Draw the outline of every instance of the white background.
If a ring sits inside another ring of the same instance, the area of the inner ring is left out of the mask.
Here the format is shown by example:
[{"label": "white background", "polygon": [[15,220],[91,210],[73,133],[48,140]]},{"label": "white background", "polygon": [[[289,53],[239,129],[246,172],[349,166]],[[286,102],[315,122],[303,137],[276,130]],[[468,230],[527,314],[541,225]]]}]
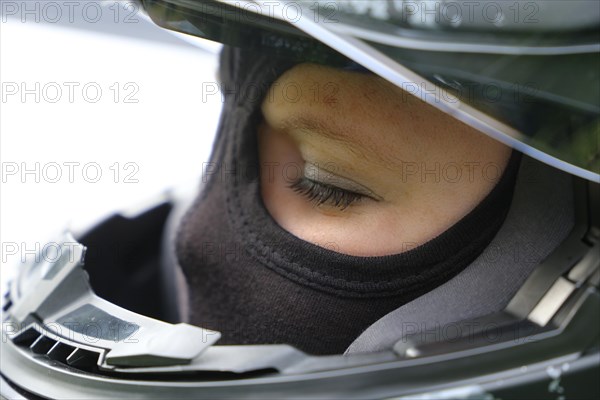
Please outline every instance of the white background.
[{"label": "white background", "polygon": [[[78,3],[70,16],[68,8],[61,6],[62,17],[57,23],[57,10],[43,9],[45,1],[11,2],[30,10],[7,8],[9,1],[1,0],[3,13],[0,28],[0,79],[3,91],[0,106],[0,159],[3,169],[0,193],[0,239],[2,243],[2,262],[0,273],[3,284],[21,258],[33,259],[30,250],[42,246],[71,225],[85,225],[117,209],[145,201],[173,185],[196,184],[210,151],[221,105],[221,94],[204,95],[208,86],[214,91],[217,67],[216,46],[207,46],[205,50],[191,45],[145,20],[139,13],[132,14],[126,2],[102,1],[102,19],[97,20],[94,9],[87,9],[88,15],[83,12],[84,1]],[[103,89],[99,101],[94,88],[89,89],[87,100],[82,88],[87,84]],[[34,93],[22,97],[22,84],[40,95],[38,100]],[[76,83],[71,101],[66,81]],[[54,104],[57,85],[62,88],[62,97]],[[4,89],[19,87],[19,93],[10,96]],[[99,165],[102,177],[93,184]],[[126,102],[126,96],[138,88],[135,94]],[[65,163],[80,163],[70,169]],[[23,168],[36,171],[24,175]],[[59,171],[63,176],[53,184]],[[116,96],[114,83],[121,89]]]}]

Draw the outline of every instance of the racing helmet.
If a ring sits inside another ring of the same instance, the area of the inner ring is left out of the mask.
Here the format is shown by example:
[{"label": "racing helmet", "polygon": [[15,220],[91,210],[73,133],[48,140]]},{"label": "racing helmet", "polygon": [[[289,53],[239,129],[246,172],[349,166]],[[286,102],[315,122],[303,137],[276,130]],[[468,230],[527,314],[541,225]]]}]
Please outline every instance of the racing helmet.
[{"label": "racing helmet", "polygon": [[[162,245],[186,206],[178,190],[168,193],[151,207],[134,214],[118,214],[82,232],[67,233],[58,243],[57,259],[24,264],[4,297],[0,371],[3,398],[486,398],[594,398],[600,395],[597,377],[600,370],[600,213],[600,146],[600,7],[596,1],[461,2],[445,1],[305,1],[143,0],[142,4],[151,19],[164,28],[223,43],[228,46],[271,51],[274,55],[340,67],[349,59],[444,112],[524,154],[510,216],[483,256],[478,270],[470,268],[435,291],[386,315],[366,330],[343,355],[313,356],[286,344],[219,346],[220,332],[180,322],[172,301],[176,278],[173,255]],[[508,292],[504,308],[493,313],[459,312],[433,330],[426,322],[446,304],[454,305],[452,294],[483,278],[493,281],[496,274],[522,276],[517,289]],[[86,248],[119,249],[86,257]],[[138,288],[133,283],[141,275],[146,277]]]}]

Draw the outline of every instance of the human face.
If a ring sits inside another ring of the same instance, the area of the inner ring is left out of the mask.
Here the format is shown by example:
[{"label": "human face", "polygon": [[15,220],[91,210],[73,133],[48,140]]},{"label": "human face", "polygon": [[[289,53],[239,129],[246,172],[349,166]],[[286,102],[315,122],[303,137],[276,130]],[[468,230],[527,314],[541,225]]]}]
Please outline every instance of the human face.
[{"label": "human face", "polygon": [[511,149],[471,128],[375,75],[348,71],[312,64],[300,64],[287,71],[273,85],[262,105],[264,121],[259,128],[259,158],[263,167],[261,177],[261,193],[266,208],[279,225],[297,237],[312,243],[354,256],[379,256],[403,252],[431,240],[449,228],[480,203],[496,184],[510,157]]}]

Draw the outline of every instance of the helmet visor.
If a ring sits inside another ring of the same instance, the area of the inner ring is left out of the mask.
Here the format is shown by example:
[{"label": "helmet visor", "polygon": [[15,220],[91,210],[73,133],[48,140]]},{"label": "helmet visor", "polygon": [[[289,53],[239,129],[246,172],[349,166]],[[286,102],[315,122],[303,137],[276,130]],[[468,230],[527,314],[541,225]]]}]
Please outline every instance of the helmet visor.
[{"label": "helmet visor", "polygon": [[544,1],[514,2],[384,1],[239,1],[143,0],[145,10],[159,26],[233,46],[262,49],[303,61],[336,66],[349,58],[415,96],[467,124],[528,155],[568,172],[596,182],[600,181],[600,7],[596,0],[565,2]]}]

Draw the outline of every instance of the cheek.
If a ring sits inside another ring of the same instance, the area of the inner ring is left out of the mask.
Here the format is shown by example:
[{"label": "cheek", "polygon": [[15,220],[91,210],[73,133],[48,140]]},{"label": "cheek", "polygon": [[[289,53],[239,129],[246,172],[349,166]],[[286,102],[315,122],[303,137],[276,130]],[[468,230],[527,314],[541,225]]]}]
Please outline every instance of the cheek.
[{"label": "cheek", "polygon": [[270,202],[283,196],[288,192],[287,187],[302,176],[302,170],[304,163],[301,155],[296,145],[289,137],[275,132],[267,126],[263,125],[258,129],[259,158],[261,169],[261,189],[264,200]]},{"label": "cheek", "polygon": [[298,223],[294,217],[297,213],[306,213],[310,207],[307,203],[288,187],[302,176],[304,162],[296,144],[288,136],[275,132],[265,124],[259,128],[259,156],[261,168],[261,192],[264,204],[271,215],[281,226],[289,231]]}]

